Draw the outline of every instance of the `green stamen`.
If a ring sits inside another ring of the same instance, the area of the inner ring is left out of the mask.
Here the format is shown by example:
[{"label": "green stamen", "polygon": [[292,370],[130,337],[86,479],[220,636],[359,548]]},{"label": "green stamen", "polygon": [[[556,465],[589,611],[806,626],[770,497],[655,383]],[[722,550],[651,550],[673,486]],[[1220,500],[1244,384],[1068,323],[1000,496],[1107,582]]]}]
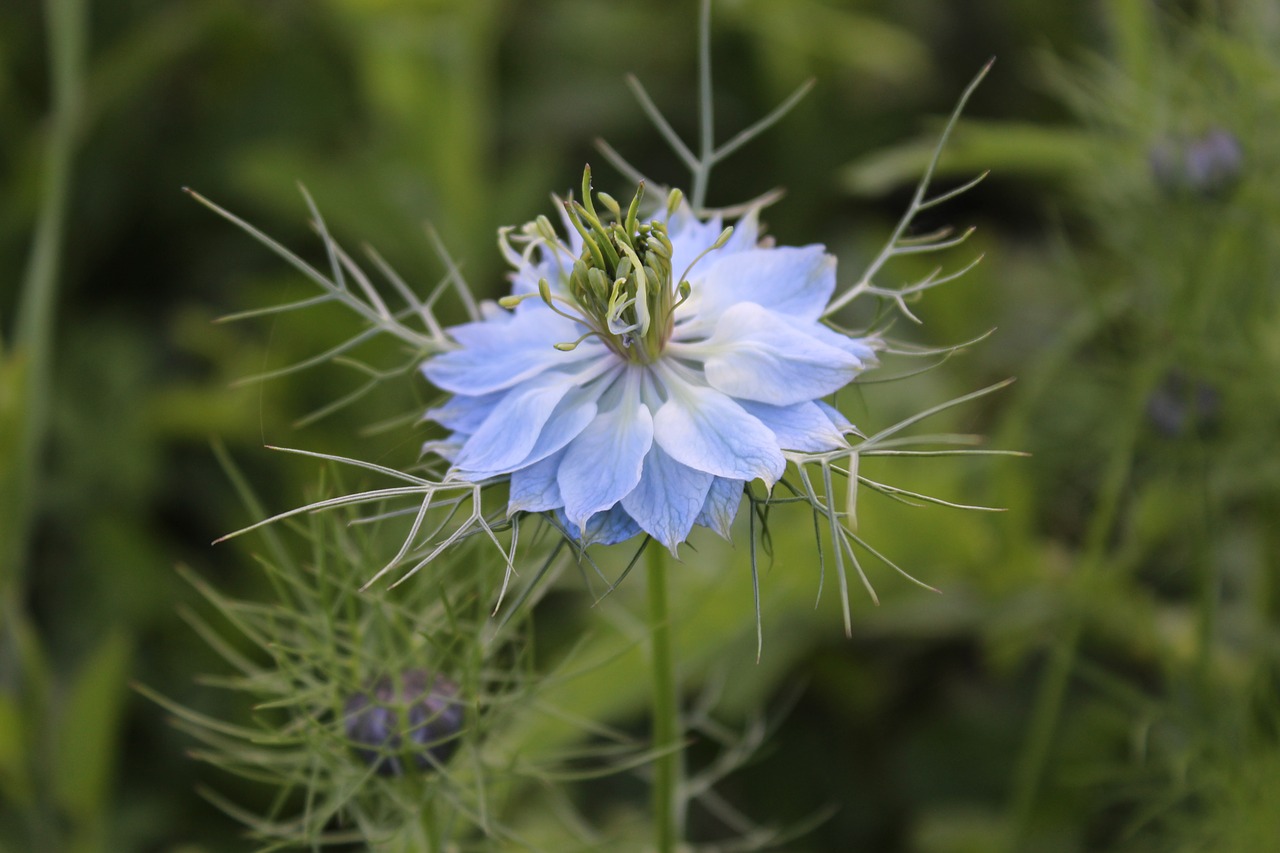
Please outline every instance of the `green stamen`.
[{"label": "green stamen", "polygon": [[[583,173],[582,198],[564,204],[571,224],[583,239],[582,250],[572,267],[566,289],[591,332],[575,342],[557,345],[557,349],[570,350],[587,337],[598,335],[618,356],[635,363],[650,363],[659,357],[674,326],[672,314],[678,292],[687,293],[688,287],[678,289],[672,277],[671,263],[672,249],[663,221],[641,222],[639,214],[644,186],[638,188],[624,214],[621,204],[610,195],[592,192],[590,168]],[[610,217],[606,222],[600,218],[603,211]]]}]

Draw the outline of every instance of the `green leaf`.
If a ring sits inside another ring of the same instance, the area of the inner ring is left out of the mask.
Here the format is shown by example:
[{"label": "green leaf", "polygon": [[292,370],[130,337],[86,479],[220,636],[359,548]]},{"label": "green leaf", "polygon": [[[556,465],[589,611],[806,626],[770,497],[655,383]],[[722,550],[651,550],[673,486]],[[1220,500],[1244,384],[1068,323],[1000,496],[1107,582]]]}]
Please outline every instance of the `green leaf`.
[{"label": "green leaf", "polygon": [[[1026,123],[968,121],[955,128],[937,170],[939,176],[966,177],[988,170],[1005,177],[1013,175],[1058,179],[1071,179],[1096,168],[1104,143],[1101,138],[1086,131],[1070,127],[1048,127]],[[927,167],[936,144],[936,133],[917,141],[871,153],[842,169],[839,180],[855,196],[877,196],[902,185],[914,183]]]},{"label": "green leaf", "polygon": [[73,818],[82,820],[102,812],[105,808],[117,741],[117,731],[128,687],[127,678],[132,654],[131,641],[122,631],[112,631],[88,657],[62,701],[61,716],[56,734],[54,762],[54,792],[57,803]]},{"label": "green leaf", "polygon": [[0,795],[22,806],[29,806],[33,799],[29,775],[26,771],[28,764],[25,747],[30,738],[25,728],[19,703],[11,695],[0,693]]},{"label": "green leaf", "polygon": [[762,45],[783,46],[792,51],[835,62],[858,73],[892,85],[901,86],[924,78],[932,65],[929,50],[921,39],[910,30],[887,21],[881,16],[859,12],[812,0],[753,0],[742,5],[725,4],[724,14],[738,18],[742,25],[754,30]]},{"label": "green leaf", "polygon": [[26,425],[22,403],[25,398],[26,360],[15,354],[10,355],[0,351],[0,592],[7,596],[18,582],[20,570],[18,565],[20,545],[25,536],[25,490],[20,487],[20,474],[24,469],[20,456],[26,446],[23,436]]},{"label": "green leaf", "polygon": [[[26,613],[10,602],[5,602],[0,618],[0,674],[4,679],[0,686],[0,803],[9,798],[20,806],[33,807],[38,795],[33,771],[39,760],[33,745],[42,743],[41,721],[45,718],[49,703],[51,671],[38,635]],[[10,596],[14,590],[12,586],[3,593]]]},{"label": "green leaf", "polygon": [[1108,25],[1118,64],[1132,81],[1145,89],[1150,88],[1156,47],[1160,42],[1160,35],[1157,24],[1157,8],[1145,0],[1115,0],[1100,9]]}]

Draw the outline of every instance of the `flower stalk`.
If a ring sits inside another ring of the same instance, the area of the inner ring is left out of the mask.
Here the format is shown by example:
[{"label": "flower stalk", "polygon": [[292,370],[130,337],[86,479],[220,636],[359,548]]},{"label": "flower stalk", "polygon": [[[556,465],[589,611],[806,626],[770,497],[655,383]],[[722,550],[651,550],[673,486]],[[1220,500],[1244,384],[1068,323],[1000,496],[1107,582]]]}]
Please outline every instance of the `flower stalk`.
[{"label": "flower stalk", "polygon": [[682,821],[681,780],[683,767],[676,665],[673,650],[668,600],[666,558],[661,547],[648,547],[648,608],[653,692],[652,723],[652,748],[655,753],[652,788],[655,847],[658,853],[673,853],[680,838]]}]

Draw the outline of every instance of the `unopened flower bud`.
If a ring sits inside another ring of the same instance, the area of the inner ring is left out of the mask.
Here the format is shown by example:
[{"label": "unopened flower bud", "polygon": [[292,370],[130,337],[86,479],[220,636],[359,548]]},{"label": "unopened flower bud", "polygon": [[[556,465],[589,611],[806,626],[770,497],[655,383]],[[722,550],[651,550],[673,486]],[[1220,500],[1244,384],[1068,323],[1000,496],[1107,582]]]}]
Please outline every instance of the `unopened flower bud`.
[{"label": "unopened flower bud", "polygon": [[1148,155],[1151,172],[1158,186],[1170,193],[1188,193],[1203,198],[1219,197],[1230,191],[1238,181],[1243,167],[1243,152],[1237,137],[1223,127],[1213,127],[1198,137],[1165,137],[1153,144]]},{"label": "unopened flower bud", "polygon": [[1177,438],[1191,431],[1198,435],[1212,431],[1216,423],[1221,405],[1219,391],[1204,381],[1192,380],[1180,372],[1175,371],[1169,374],[1148,400],[1147,413],[1152,425],[1157,432],[1168,438]]},{"label": "unopened flower bud", "polygon": [[366,691],[351,695],[344,704],[344,729],[358,756],[384,776],[402,776],[410,765],[424,771],[446,762],[456,749],[464,718],[464,709],[458,698],[458,686],[441,675],[434,675],[422,668],[405,670],[396,677],[384,676],[376,680]]},{"label": "unopened flower bud", "polygon": [[1217,196],[1231,189],[1239,178],[1243,160],[1242,149],[1236,137],[1226,130],[1219,127],[1210,130],[1199,139],[1191,141],[1187,147],[1185,158],[1185,165],[1188,183],[1198,193],[1205,196]]}]

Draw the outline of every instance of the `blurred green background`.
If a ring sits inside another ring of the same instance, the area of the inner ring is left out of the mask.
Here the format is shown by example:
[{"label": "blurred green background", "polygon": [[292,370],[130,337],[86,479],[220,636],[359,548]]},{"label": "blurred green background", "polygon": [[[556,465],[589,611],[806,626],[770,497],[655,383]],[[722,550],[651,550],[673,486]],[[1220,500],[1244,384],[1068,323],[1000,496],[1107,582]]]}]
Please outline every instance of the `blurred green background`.
[{"label": "blurred green background", "polygon": [[[764,658],[756,665],[747,550],[698,540],[676,582],[690,700],[722,684],[715,718],[738,730],[762,710],[776,726],[759,753],[720,787],[722,799],[760,823],[787,826],[830,815],[783,848],[800,851],[1258,851],[1280,844],[1273,796],[1280,788],[1280,147],[1280,12],[1270,0],[1053,2],[1026,0],[721,0],[713,28],[717,132],[722,139],[764,114],[810,76],[818,85],[779,127],[717,169],[708,201],[729,205],[782,185],[788,193],[766,216],[780,243],[826,242],[852,284],[888,234],[957,95],[990,56],[998,57],[942,162],[944,184],[991,168],[992,178],[919,225],[975,225],[979,269],[920,303],[923,328],[895,330],[915,342],[946,345],[998,328],[990,340],[922,377],[863,390],[849,408],[870,429],[1011,375],[1013,388],[943,416],[928,428],[980,433],[1031,458],[868,463],[866,474],[951,499],[1010,507],[998,516],[863,500],[859,529],[885,554],[943,592],[936,597],[877,567],[878,607],[854,590],[852,639],[843,637],[834,583],[814,610],[817,576],[807,515],[775,528],[776,557],[763,572]],[[249,521],[210,445],[221,441],[273,509],[297,505],[317,468],[261,449],[275,443],[380,460],[412,460],[419,434],[358,432],[429,397],[424,384],[395,383],[354,411],[299,428],[348,378],[334,365],[265,385],[233,382],[317,352],[343,335],[341,318],[217,325],[214,318],[308,292],[287,265],[180,192],[189,185],[320,264],[297,182],[307,185],[340,241],[372,243],[409,281],[428,289],[444,272],[421,225],[431,222],[477,292],[498,296],[504,286],[494,229],[545,213],[591,161],[598,185],[622,198],[630,191],[592,146],[602,136],[649,176],[679,185],[682,169],[630,96],[623,78],[635,72],[685,136],[696,130],[696,4],[689,0],[14,0],[0,4],[0,646],[0,850],[213,851],[245,849],[240,826],[197,794],[200,784],[252,805],[270,793],[186,757],[192,742],[129,685],[138,682],[212,716],[244,716],[243,700],[196,683],[223,666],[177,613],[199,597],[173,570],[181,562],[220,588],[251,600],[267,590],[245,547],[207,543]],[[643,723],[642,655],[614,656],[563,696],[583,717],[626,727]],[[572,572],[540,606],[547,659],[608,620]],[[636,782],[583,787],[573,799],[596,822],[644,803]],[[723,821],[695,807],[693,840],[723,838]],[[710,735],[692,747],[693,765],[713,759]],[[905,263],[886,284],[928,271]]]}]

